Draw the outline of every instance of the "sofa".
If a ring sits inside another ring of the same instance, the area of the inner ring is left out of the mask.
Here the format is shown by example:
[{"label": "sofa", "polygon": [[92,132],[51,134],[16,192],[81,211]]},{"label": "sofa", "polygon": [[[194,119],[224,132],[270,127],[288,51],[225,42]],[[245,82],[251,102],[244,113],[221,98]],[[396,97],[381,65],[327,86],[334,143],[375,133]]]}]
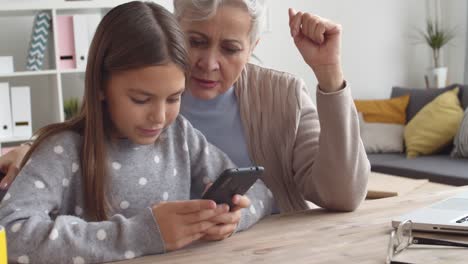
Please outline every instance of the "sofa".
[{"label": "sofa", "polygon": [[[368,155],[371,165],[371,170],[377,172],[412,178],[430,179],[429,181],[457,186],[468,185],[468,159],[460,158],[453,158],[450,154],[454,145],[450,145],[439,152],[434,154],[410,159],[407,158],[405,153],[369,153]],[[406,111],[407,123],[427,104],[439,95],[449,90],[459,87],[459,91],[458,98],[464,110],[468,105],[468,85],[453,84],[445,88],[439,89],[414,89],[397,87],[393,87],[391,97],[393,98],[407,94],[410,95],[409,103]]]}]

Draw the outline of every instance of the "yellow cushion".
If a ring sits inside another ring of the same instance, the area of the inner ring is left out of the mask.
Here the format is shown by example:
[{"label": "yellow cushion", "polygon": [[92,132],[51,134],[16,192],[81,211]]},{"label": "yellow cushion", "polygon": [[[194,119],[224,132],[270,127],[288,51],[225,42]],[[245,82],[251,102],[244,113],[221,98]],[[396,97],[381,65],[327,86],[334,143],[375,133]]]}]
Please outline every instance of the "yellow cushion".
[{"label": "yellow cushion", "polygon": [[406,111],[409,101],[410,95],[405,95],[398,97],[382,100],[354,100],[357,110],[357,111],[362,113],[365,121],[368,123],[379,123],[406,124]]},{"label": "yellow cushion", "polygon": [[459,88],[455,88],[440,95],[421,109],[405,127],[404,136],[408,158],[416,157],[420,155],[428,155],[436,152],[445,146],[451,143],[456,134],[461,121],[463,117],[463,111],[457,96]]}]

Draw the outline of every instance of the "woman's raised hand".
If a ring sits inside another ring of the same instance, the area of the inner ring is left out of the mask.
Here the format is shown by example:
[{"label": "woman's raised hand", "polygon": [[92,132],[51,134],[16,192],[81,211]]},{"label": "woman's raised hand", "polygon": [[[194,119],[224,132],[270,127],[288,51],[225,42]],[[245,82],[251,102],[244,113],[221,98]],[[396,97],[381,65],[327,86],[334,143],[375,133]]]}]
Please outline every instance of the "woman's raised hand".
[{"label": "woman's raised hand", "polygon": [[341,68],[341,34],[342,30],[340,25],[321,17],[309,13],[297,12],[291,8],[289,10],[289,23],[291,35],[294,39],[295,44],[306,63],[311,67],[315,74],[319,83],[320,88],[326,92],[332,92],[341,89],[343,84],[343,76]]}]

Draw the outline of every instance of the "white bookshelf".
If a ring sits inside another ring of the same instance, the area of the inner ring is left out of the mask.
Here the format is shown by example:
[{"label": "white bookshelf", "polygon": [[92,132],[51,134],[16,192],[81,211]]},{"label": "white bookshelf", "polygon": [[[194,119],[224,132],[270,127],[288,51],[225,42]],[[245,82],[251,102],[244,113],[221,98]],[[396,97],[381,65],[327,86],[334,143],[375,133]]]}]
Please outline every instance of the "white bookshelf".
[{"label": "white bookshelf", "polygon": [[52,0],[45,1],[43,0],[36,0],[30,1],[20,0],[18,1],[12,0],[8,1],[0,1],[3,4],[0,10],[5,11],[14,12],[19,11],[42,10],[59,10],[68,9],[66,10],[75,9],[104,8],[111,8],[118,5],[130,1],[120,0],[92,0],[74,1]]},{"label": "white bookshelf", "polygon": [[[58,50],[57,31],[56,21],[58,16],[63,15],[86,14],[94,14],[99,13],[102,17],[112,8],[123,3],[129,2],[129,0],[91,0],[75,1],[53,0],[0,0],[0,36],[0,56],[13,56],[15,72],[7,74],[0,74],[0,82],[8,82],[12,86],[29,86],[31,90],[32,124],[33,132],[42,127],[52,123],[64,121],[63,101],[71,97],[82,97],[84,90],[84,69],[62,69],[58,68],[60,58]],[[40,11],[48,11],[52,19],[52,25],[45,54],[42,70],[38,71],[26,71],[27,54],[35,16]],[[14,145],[30,139],[14,137],[8,138],[0,137],[0,150],[3,144]],[[172,0],[152,0],[172,11]]]},{"label": "white bookshelf", "polygon": [[57,74],[57,71],[55,70],[42,70],[38,71],[17,71],[12,73],[6,74],[0,74],[0,78],[7,78],[31,76],[53,75]]},{"label": "white bookshelf", "polygon": [[83,73],[86,71],[82,69],[69,69],[67,70],[61,70],[60,73],[63,74],[68,74],[79,73]]},{"label": "white bookshelf", "polygon": [[2,143],[13,143],[26,141],[31,139],[28,137],[8,137],[6,138],[2,138]]}]

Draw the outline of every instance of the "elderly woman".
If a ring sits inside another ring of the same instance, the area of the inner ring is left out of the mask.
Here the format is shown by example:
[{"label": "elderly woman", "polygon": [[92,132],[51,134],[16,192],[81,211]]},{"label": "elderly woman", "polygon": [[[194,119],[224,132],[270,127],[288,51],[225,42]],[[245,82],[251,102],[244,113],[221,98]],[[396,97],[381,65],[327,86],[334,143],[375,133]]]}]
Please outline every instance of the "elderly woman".
[{"label": "elderly woman", "polygon": [[[316,15],[289,10],[289,23],[291,35],[297,48],[317,78],[317,108],[313,103],[302,80],[290,74],[247,63],[259,39],[262,5],[258,0],[174,0],[175,14],[186,34],[192,70],[191,78],[188,82],[187,91],[182,100],[182,113],[197,129],[201,130],[210,142],[222,150],[239,166],[261,165],[265,167],[263,181],[268,188],[270,200],[262,202],[259,206],[273,208],[283,212],[307,209],[306,199],[327,210],[350,211],[356,209],[365,196],[370,166],[360,138],[357,113],[352,100],[350,89],[343,77],[340,58],[340,48],[341,26]],[[0,168],[9,173],[1,183],[0,188],[6,188],[13,180],[17,172],[17,168],[28,148],[23,146],[0,158]],[[238,212],[232,212],[218,219],[220,226],[208,232],[205,238],[214,240],[226,238],[234,231],[239,221]],[[255,207],[249,210],[255,214]]]}]

